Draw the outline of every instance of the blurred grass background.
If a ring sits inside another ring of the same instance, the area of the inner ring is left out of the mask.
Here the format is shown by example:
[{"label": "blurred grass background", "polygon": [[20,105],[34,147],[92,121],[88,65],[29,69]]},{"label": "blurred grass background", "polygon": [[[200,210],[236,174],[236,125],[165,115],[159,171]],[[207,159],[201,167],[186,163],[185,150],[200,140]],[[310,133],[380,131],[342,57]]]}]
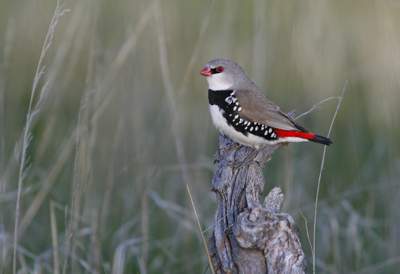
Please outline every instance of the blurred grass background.
[{"label": "blurred grass background", "polygon": [[[50,0],[20,1],[0,0],[0,273],[13,273],[13,249],[18,189],[21,189],[16,256],[17,273],[210,273],[185,186],[189,184],[206,236],[211,232],[215,202],[210,186],[217,135],[208,115],[206,82],[199,75],[199,69],[211,58],[224,57],[236,60],[265,91],[267,96],[288,111],[304,112],[314,104],[328,97],[340,95],[344,83],[348,81],[347,91],[333,130],[334,145],[329,147],[322,181],[317,227],[316,252],[318,273],[397,273],[400,266],[400,147],[399,143],[400,63],[400,2],[391,0],[371,1],[324,0],[284,1],[181,1],[99,0],[65,1],[60,9],[66,11],[49,30],[56,3]],[[303,246],[311,264],[311,250],[306,237],[306,222],[311,234],[316,186],[322,150],[321,145],[297,144],[280,149],[265,169],[267,183],[265,192],[279,184],[286,194],[285,211],[293,215],[299,227]],[[337,102],[332,99],[298,122],[320,133],[326,133]],[[39,69],[40,77],[33,98],[33,115],[27,116],[36,71],[46,33],[55,34]],[[22,151],[26,159],[20,174]]]}]

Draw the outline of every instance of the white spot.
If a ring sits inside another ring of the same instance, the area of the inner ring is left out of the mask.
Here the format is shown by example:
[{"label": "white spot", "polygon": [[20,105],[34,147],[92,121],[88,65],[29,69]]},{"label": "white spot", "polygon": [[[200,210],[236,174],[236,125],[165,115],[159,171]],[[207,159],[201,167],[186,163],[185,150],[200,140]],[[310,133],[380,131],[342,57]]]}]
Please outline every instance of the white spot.
[{"label": "white spot", "polygon": [[233,102],[233,100],[231,96],[227,96],[229,97],[225,98],[225,102],[229,104],[232,104]]},{"label": "white spot", "polygon": [[238,111],[241,111],[242,109],[242,107],[240,107],[239,106]]},{"label": "white spot", "polygon": [[253,131],[253,127],[251,127],[250,129],[251,133]]},{"label": "white spot", "polygon": [[272,138],[275,138],[277,136],[275,135],[277,134],[273,133],[271,135]]},{"label": "white spot", "polygon": [[234,118],[235,119],[239,118],[239,115],[237,113]]},{"label": "white spot", "polygon": [[266,130],[264,133],[265,137],[268,133]]},{"label": "white spot", "polygon": [[256,125],[255,130],[258,131],[258,126],[257,127]]},{"label": "white spot", "polygon": [[239,123],[242,123],[243,121],[243,119],[241,117],[239,120]]},{"label": "white spot", "polygon": [[233,111],[236,111],[237,109],[236,105],[233,109]]},{"label": "white spot", "polygon": [[272,128],[269,128],[268,131],[270,133],[272,133]]}]

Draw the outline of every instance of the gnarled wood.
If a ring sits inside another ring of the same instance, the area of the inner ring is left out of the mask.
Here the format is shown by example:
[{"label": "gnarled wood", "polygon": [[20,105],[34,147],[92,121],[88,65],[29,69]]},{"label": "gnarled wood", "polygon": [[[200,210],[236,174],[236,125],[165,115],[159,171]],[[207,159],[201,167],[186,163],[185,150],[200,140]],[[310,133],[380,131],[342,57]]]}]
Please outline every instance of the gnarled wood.
[{"label": "gnarled wood", "polygon": [[248,147],[240,146],[221,135],[219,139],[219,146],[217,160],[217,167],[212,182],[213,191],[216,193],[218,206],[215,218],[213,235],[210,240],[210,251],[215,273],[237,273],[254,274],[267,273],[271,274],[284,273],[305,273],[305,257],[295,227],[293,219],[290,215],[279,212],[283,201],[283,194],[279,188],[275,188],[268,194],[262,204],[259,199],[259,195],[264,187],[262,168],[279,145],[268,146],[259,151]]}]

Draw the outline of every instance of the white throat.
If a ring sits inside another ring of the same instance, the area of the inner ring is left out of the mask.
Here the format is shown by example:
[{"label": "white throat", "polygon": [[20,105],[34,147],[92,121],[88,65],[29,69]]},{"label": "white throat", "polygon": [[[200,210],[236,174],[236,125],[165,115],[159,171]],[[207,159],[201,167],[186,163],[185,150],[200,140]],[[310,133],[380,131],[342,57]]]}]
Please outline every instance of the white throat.
[{"label": "white throat", "polygon": [[232,85],[231,81],[227,81],[226,77],[223,76],[223,74],[215,74],[206,78],[208,83],[209,89],[214,90],[226,90],[232,87]]}]

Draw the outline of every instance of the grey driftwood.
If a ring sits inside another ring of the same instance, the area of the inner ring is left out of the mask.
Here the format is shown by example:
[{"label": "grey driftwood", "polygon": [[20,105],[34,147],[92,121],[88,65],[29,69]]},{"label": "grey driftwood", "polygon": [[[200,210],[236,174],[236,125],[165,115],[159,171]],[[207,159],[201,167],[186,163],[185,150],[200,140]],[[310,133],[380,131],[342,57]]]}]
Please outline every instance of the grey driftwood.
[{"label": "grey driftwood", "polygon": [[265,147],[253,158],[256,152],[251,148],[238,145],[220,134],[218,153],[216,163],[216,170],[212,182],[212,189],[216,194],[218,206],[214,222],[214,230],[209,242],[210,255],[215,273],[271,274],[286,273],[305,273],[305,257],[298,237],[293,218],[289,215],[280,212],[284,196],[280,188],[274,188],[266,197],[263,203],[259,199],[260,193],[264,187],[262,168],[270,158],[279,145]]}]

